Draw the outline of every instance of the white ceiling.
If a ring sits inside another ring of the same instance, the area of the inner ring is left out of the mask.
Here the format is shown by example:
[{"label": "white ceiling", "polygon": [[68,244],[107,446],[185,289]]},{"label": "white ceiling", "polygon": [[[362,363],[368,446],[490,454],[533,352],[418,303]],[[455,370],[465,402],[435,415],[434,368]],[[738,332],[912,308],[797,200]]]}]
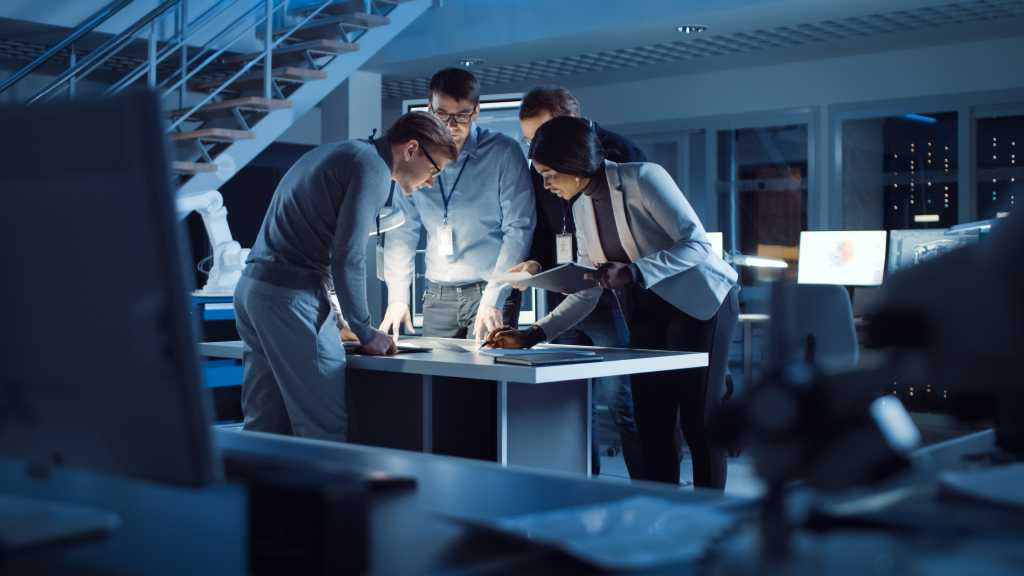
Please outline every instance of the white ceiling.
[{"label": "white ceiling", "polygon": [[[454,65],[462,58],[483,58],[486,63],[472,68],[488,92],[502,91],[500,87],[554,81],[577,85],[691,72],[975,40],[1024,34],[1024,0],[714,0],[643,0],[606,2],[575,0],[450,0],[423,16],[363,68],[384,74],[384,97],[423,98],[430,74],[441,68]],[[708,26],[708,32],[687,36],[675,31],[676,25],[699,24]]]}]

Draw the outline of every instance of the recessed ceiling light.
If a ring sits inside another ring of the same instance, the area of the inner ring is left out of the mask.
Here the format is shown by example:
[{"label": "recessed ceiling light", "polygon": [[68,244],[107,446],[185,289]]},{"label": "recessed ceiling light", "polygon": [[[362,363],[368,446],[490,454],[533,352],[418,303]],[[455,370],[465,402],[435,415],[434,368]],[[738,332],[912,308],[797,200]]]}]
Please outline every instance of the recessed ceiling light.
[{"label": "recessed ceiling light", "polygon": [[461,67],[468,68],[482,64],[486,61],[478,58],[465,58],[459,60],[458,63]]},{"label": "recessed ceiling light", "polygon": [[707,27],[703,25],[682,25],[676,27],[676,31],[682,33],[689,34],[693,34],[705,32],[707,29]]}]

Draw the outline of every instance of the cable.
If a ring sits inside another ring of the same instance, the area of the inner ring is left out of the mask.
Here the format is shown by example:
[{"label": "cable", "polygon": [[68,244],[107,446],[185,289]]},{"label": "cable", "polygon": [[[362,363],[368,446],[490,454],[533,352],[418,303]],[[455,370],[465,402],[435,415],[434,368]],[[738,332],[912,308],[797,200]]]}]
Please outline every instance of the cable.
[{"label": "cable", "polygon": [[[211,268],[212,270],[213,254],[205,257],[198,262],[196,266],[197,271],[204,275],[209,275]],[[204,264],[210,261],[210,266],[204,269]]]}]

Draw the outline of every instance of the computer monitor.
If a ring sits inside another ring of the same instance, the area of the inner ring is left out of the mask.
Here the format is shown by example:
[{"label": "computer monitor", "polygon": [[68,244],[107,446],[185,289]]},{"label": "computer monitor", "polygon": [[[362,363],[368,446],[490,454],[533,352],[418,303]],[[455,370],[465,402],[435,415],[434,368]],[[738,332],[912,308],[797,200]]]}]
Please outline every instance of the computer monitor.
[{"label": "computer monitor", "polygon": [[873,286],[882,284],[885,259],[886,233],[883,229],[875,231],[801,231],[798,265],[798,284],[834,284],[852,286]]},{"label": "computer monitor", "polygon": [[210,429],[210,398],[200,376],[194,327],[187,298],[191,285],[183,237],[176,218],[160,103],[154,94],[139,93],[97,102],[25,107],[0,107],[4,156],[0,161],[0,233],[8,277],[3,284],[5,345],[0,393],[0,459],[29,462],[36,471],[60,466],[177,485],[200,486],[219,477],[219,459],[214,459]]},{"label": "computer monitor", "polygon": [[723,258],[724,248],[724,236],[722,232],[707,232],[708,239],[710,240],[712,246],[712,250],[719,258]]},{"label": "computer monitor", "polygon": [[892,273],[931,259],[963,246],[977,241],[977,234],[950,234],[948,229],[934,229],[892,230],[889,234],[887,272]]}]

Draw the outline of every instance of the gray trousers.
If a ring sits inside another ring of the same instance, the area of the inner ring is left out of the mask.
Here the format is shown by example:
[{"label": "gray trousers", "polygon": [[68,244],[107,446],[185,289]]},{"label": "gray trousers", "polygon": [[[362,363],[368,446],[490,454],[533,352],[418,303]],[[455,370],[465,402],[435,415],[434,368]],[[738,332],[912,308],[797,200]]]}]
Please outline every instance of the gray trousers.
[{"label": "gray trousers", "polygon": [[[423,331],[425,336],[432,337],[464,338],[473,336],[471,333],[486,283],[482,282],[458,286],[442,285],[428,281],[423,297]],[[512,294],[506,301],[502,309],[504,325],[517,327],[517,323],[521,293],[512,290]]]},{"label": "gray trousers", "polygon": [[348,418],[345,374],[346,360],[335,318],[324,290],[285,288],[243,275],[236,286],[234,302],[237,330],[243,342],[244,372],[241,399],[245,430],[250,430],[345,442],[348,436]]},{"label": "gray trousers", "polygon": [[[498,457],[493,434],[497,427],[496,388],[495,384],[457,378],[433,377],[432,393],[434,419],[433,448],[435,453],[494,461]],[[458,286],[444,285],[428,282],[423,298],[423,331],[425,336],[457,338],[473,337],[471,333],[486,282]],[[504,323],[512,326],[518,315],[519,297],[509,297],[503,308]]]}]

